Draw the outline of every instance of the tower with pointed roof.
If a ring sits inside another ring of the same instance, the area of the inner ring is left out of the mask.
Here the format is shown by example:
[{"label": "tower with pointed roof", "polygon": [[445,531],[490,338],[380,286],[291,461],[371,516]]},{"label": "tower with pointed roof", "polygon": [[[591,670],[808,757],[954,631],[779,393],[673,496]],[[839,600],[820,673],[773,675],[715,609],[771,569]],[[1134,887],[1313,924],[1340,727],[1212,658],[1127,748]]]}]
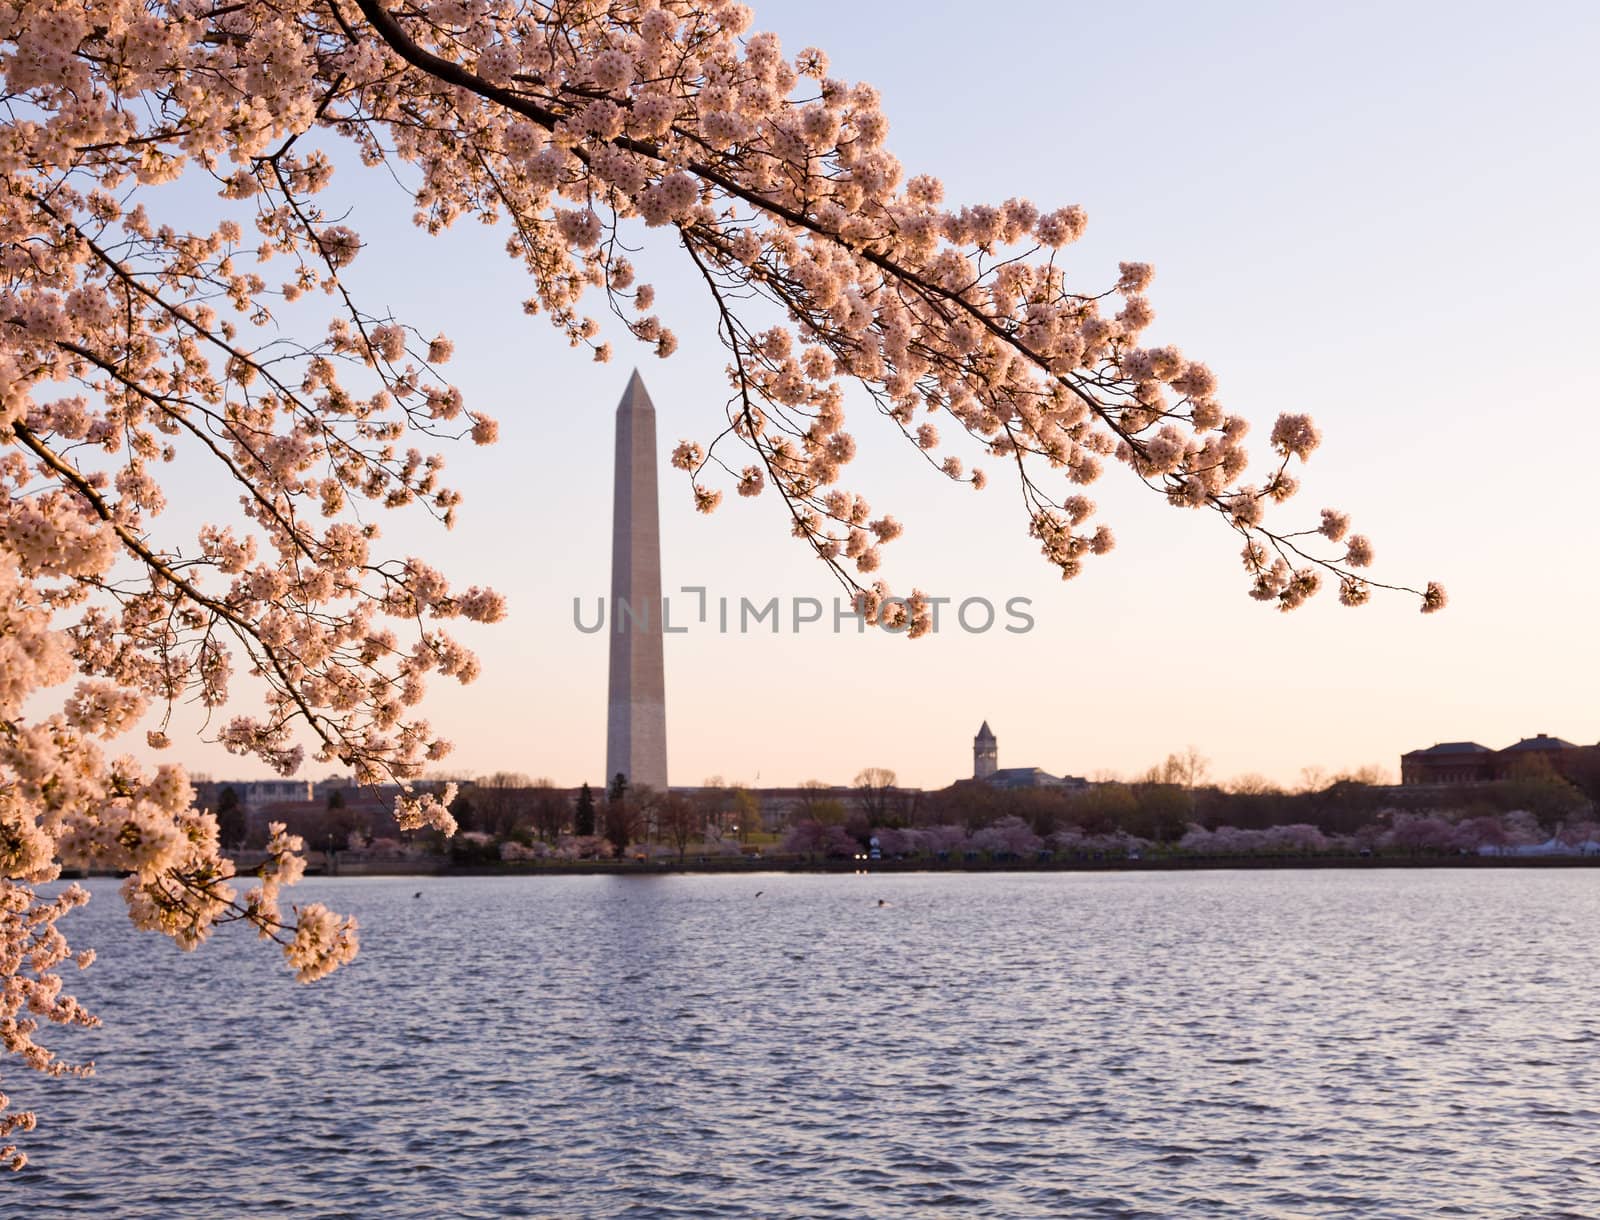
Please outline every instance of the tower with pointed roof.
[{"label": "tower with pointed roof", "polygon": [[974,778],[982,780],[994,775],[998,767],[997,740],[985,719],[974,739]]},{"label": "tower with pointed roof", "polygon": [[667,770],[655,409],[636,369],[617,407],[611,591],[606,783],[623,774],[630,787],[644,784],[661,793],[667,790]]}]

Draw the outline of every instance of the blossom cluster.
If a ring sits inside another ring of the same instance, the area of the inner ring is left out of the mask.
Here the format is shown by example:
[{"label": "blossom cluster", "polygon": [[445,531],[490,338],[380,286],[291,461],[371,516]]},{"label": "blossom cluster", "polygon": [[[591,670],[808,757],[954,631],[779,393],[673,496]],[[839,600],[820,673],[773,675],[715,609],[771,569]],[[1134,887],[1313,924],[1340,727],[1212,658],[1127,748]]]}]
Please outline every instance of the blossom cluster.
[{"label": "blossom cluster", "polygon": [[[855,383],[943,476],[983,488],[986,472],[943,446],[954,442],[1019,471],[1034,538],[1065,579],[1114,545],[1079,486],[1093,483],[1114,460],[1177,506],[1215,511],[1247,541],[1251,595],[1292,610],[1332,578],[1345,605],[1361,604],[1373,586],[1361,548],[1315,551],[1325,532],[1272,530],[1264,510],[1298,490],[1290,465],[1308,459],[1321,439],[1306,415],[1284,412],[1269,433],[1274,462],[1260,479],[1248,480],[1247,421],[1223,407],[1212,370],[1172,345],[1149,344],[1151,265],[1128,261],[1105,291],[1084,291],[1067,274],[1066,251],[1088,224],[1081,207],[1042,207],[1020,197],[979,205],[949,206],[937,178],[907,174],[886,145],[888,120],[876,89],[830,76],[826,54],[810,47],[791,57],[735,0],[638,0],[560,8],[531,26],[510,2],[417,4],[399,12],[359,0],[378,46],[350,59],[402,69],[362,87],[364,152],[388,156],[380,131],[423,173],[417,219],[435,229],[465,214],[514,223],[508,249],[528,267],[536,290],[526,303],[603,360],[610,350],[580,306],[586,291],[599,288],[633,335],[667,356],[677,344],[629,256],[628,226],[671,229],[711,296],[730,358],[727,426],[710,445],[682,441],[672,462],[690,474],[696,508],[711,513],[723,500],[719,474],[744,497],[779,491],[796,535],[872,604],[884,542],[866,498],[839,485],[857,449],[847,418],[846,384]],[[1442,592],[1416,591],[1426,611],[1443,605]],[[723,458],[721,443],[742,444],[746,458]]]},{"label": "blossom cluster", "polygon": [[[258,705],[214,717],[218,740],[287,774],[306,754],[350,766],[363,781],[408,783],[450,749],[415,712],[431,674],[471,681],[478,662],[441,627],[447,619],[492,622],[504,614],[500,596],[487,589],[456,590],[424,560],[383,556],[377,510],[416,506],[449,525],[461,499],[443,480],[437,441],[493,441],[496,425],[439,375],[453,345],[358,307],[341,278],[363,249],[360,236],[316,204],[332,175],[327,151],[299,140],[350,104],[322,106],[338,74],[318,31],[338,24],[331,6],[77,0],[58,3],[0,2],[0,63],[9,102],[0,145],[0,1048],[41,1071],[68,1070],[33,1040],[40,1023],[92,1020],[62,989],[61,962],[87,963],[55,929],[84,891],[46,899],[35,891],[67,866],[120,873],[131,920],[193,949],[220,923],[242,920],[283,946],[290,967],[309,982],[355,952],[355,926],[314,905],[281,911],[277,891],[299,876],[298,844],[282,841],[246,896],[181,768],[146,768],[106,744],[183,701],[216,710],[262,691]],[[220,187],[217,223],[199,231],[163,221],[153,207],[182,175],[212,175]],[[184,537],[164,519],[173,469],[240,511]],[[331,304],[295,341],[293,303],[312,293]],[[443,828],[449,815],[437,802],[416,802],[416,817]],[[33,1122],[0,1106],[0,1136]],[[143,738],[151,750],[170,745],[163,721]]]}]

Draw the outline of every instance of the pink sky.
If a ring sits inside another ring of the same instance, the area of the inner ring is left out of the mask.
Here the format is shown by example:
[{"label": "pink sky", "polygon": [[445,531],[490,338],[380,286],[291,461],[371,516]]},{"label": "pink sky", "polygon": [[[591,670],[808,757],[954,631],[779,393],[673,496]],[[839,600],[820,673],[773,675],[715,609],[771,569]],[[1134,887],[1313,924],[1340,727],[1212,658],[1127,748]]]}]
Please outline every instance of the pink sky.
[{"label": "pink sky", "polygon": [[[974,30],[956,5],[930,5],[915,24],[881,6],[787,0],[757,4],[758,26],[830,51],[834,73],[879,84],[893,125],[889,145],[909,170],[943,176],[954,204],[1026,195],[1043,206],[1083,204],[1091,226],[1072,257],[1085,286],[1107,287],[1119,258],[1155,263],[1153,342],[1175,342],[1218,372],[1225,404],[1266,428],[1280,410],[1310,411],[1325,433],[1293,511],[1344,508],[1377,545],[1376,578],[1446,584],[1451,608],[1426,619],[1402,596],[1345,611],[1329,595],[1289,616],[1248,601],[1235,541],[1215,520],[1166,508],[1116,467],[1093,489],[1120,546],[1070,585],[1056,581],[1029,539],[1014,487],[999,476],[984,494],[942,483],[858,404],[856,485],[908,527],[886,554],[887,577],[946,596],[1032,599],[1030,634],[946,632],[921,642],[824,633],[674,636],[666,647],[671,781],[848,782],[864,765],[890,766],[906,784],[937,787],[971,772],[971,736],[986,718],[999,736],[1001,764],[1080,774],[1131,773],[1193,743],[1220,777],[1255,771],[1291,783],[1304,767],[1396,766],[1401,751],[1459,737],[1499,746],[1542,730],[1588,744],[1600,737],[1592,457],[1600,438],[1594,377],[1596,251],[1586,234],[1600,203],[1589,118],[1597,112],[1594,10],[1575,4],[1512,14],[1486,6],[1235,6],[1199,14],[1181,5],[1023,6],[1013,27]],[[829,576],[789,538],[780,505],[766,497],[699,517],[665,454],[679,438],[708,439],[723,399],[722,359],[696,286],[659,242],[643,256],[683,348],[663,363],[616,337],[619,361],[595,367],[517,307],[527,288],[493,232],[461,230],[433,243],[410,229],[406,202],[380,177],[344,173],[333,189],[372,245],[350,279],[368,303],[458,340],[454,371],[467,396],[503,421],[499,446],[452,455],[452,476],[469,495],[455,533],[386,524],[394,548],[438,557],[459,583],[491,582],[512,600],[508,622],[472,633],[485,673],[472,688],[437,690],[433,718],[458,744],[453,771],[515,770],[573,785],[603,772],[606,640],[573,628],[572,598],[592,600],[607,588],[612,410],[636,361],[658,407],[665,586],[705,585],[713,597],[834,597]],[[217,749],[180,740],[178,757],[218,777],[260,774]]]}]

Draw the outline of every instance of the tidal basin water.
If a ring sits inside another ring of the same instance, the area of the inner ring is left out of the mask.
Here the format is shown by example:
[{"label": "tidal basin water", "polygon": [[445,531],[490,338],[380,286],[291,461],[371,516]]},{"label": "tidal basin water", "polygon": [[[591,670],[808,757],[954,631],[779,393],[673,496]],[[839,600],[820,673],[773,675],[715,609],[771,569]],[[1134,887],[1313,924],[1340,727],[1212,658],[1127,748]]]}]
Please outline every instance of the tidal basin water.
[{"label": "tidal basin water", "polygon": [[310,880],[299,891],[360,916],[365,949],[355,965],[311,988],[295,984],[265,945],[227,933],[193,956],[127,925],[111,881],[68,923],[101,960],[73,982],[106,1024],[69,1042],[100,1065],[93,1079],[41,1085],[6,1064],[5,1089],[43,1111],[27,1170],[0,1182],[0,1215],[137,1217],[876,1216],[1115,1217],[1548,1217],[1600,1215],[1600,871],[1488,871],[493,878]]}]

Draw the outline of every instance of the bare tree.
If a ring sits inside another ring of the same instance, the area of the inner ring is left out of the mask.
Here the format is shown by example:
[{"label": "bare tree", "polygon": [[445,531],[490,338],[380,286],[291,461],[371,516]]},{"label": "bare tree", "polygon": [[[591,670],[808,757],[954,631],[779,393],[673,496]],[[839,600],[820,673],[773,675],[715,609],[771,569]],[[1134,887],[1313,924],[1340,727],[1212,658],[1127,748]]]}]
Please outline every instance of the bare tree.
[{"label": "bare tree", "polygon": [[657,813],[657,819],[661,834],[676,848],[680,861],[686,856],[687,846],[698,839],[703,832],[704,816],[702,808],[695,802],[679,794],[670,793],[660,801]]},{"label": "bare tree", "polygon": [[1200,753],[1197,747],[1191,744],[1182,751],[1169,754],[1163,762],[1149,769],[1140,779],[1140,783],[1176,786],[1193,789],[1202,785],[1209,776],[1210,760]]},{"label": "bare tree", "polygon": [[890,808],[891,796],[896,786],[897,776],[893,770],[880,767],[870,767],[863,769],[855,778],[857,807],[873,826],[882,824]]},{"label": "bare tree", "polygon": [[1224,791],[1236,795],[1262,795],[1277,794],[1281,792],[1281,788],[1268,778],[1258,773],[1249,773],[1232,778],[1223,785]]},{"label": "bare tree", "polygon": [[555,787],[549,778],[541,778],[533,781],[529,804],[529,813],[533,830],[544,842],[554,842],[567,827],[571,814],[570,804],[564,793]]},{"label": "bare tree", "polygon": [[820,780],[812,779],[801,782],[799,786],[799,795],[795,801],[793,813],[800,818],[811,820],[819,820],[818,809],[823,803],[831,799],[833,791],[832,786]]},{"label": "bare tree", "polygon": [[1371,786],[1383,786],[1391,783],[1391,774],[1381,764],[1368,764],[1336,775],[1332,782],[1347,782]]},{"label": "bare tree", "polygon": [[520,822],[526,820],[530,812],[530,791],[532,782],[526,774],[501,771],[479,778],[468,794],[479,830],[503,837],[509,836]]},{"label": "bare tree", "polygon": [[704,817],[705,834],[720,841],[730,829],[742,839],[758,826],[761,802],[739,781],[729,786],[721,776],[713,776],[704,781],[701,792],[696,796]]},{"label": "bare tree", "polygon": [[1210,760],[1201,753],[1195,745],[1191,744],[1178,756],[1181,781],[1184,786],[1192,790],[1204,784],[1209,777],[1210,769]]},{"label": "bare tree", "polygon": [[602,813],[602,832],[619,857],[625,852],[628,846],[649,836],[651,820],[662,796],[646,784],[627,785],[614,785],[612,793],[608,794]]},{"label": "bare tree", "polygon": [[731,806],[731,796],[722,775],[714,775],[705,778],[694,799],[700,810],[703,832],[708,838],[721,839],[724,821]]}]

